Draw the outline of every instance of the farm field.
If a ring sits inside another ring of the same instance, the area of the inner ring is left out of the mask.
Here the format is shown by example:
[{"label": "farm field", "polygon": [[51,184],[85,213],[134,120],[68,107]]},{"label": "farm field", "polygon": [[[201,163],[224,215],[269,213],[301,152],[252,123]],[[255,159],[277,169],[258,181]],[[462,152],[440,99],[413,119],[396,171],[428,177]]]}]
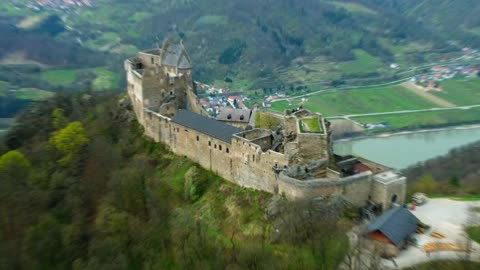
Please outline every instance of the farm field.
[{"label": "farm field", "polygon": [[442,126],[480,123],[480,108],[472,108],[474,109],[464,110],[460,109],[458,110],[436,111],[430,112],[412,113],[374,116],[356,117],[350,119],[363,124],[377,124],[386,122],[390,125],[386,128],[370,130],[374,133],[403,129],[412,129],[429,128]]},{"label": "farm field", "polygon": [[56,69],[58,70],[48,70],[44,72],[41,73],[40,78],[45,81],[52,85],[57,86],[65,86],[70,85],[76,80],[78,71],[76,70]]},{"label": "farm field", "polygon": [[117,87],[120,81],[120,78],[118,74],[107,69],[103,67],[96,67],[98,68],[78,69],[74,69],[70,70],[64,69],[48,70],[40,74],[40,78],[45,81],[54,86],[67,86],[71,85],[78,79],[80,74],[89,72],[94,74],[95,78],[92,83],[93,90],[102,91],[100,90],[114,89]]},{"label": "farm field", "polygon": [[22,88],[15,91],[14,96],[19,99],[32,100],[38,101],[39,100],[43,100],[53,96],[55,94],[52,92],[35,88]]},{"label": "farm field", "polygon": [[445,100],[452,102],[458,106],[480,104],[480,78],[456,78],[441,82],[440,84],[443,88],[445,92],[434,92],[433,94]]},{"label": "farm field", "polygon": [[[313,96],[307,97],[307,101],[303,104],[306,109],[324,114],[326,116],[330,116],[356,114],[368,113],[387,112],[405,110],[414,110],[432,108],[438,106],[430,101],[412,92],[400,85],[394,86],[348,90],[344,90],[333,92],[323,93]],[[273,102],[272,109],[280,112],[289,109],[296,108],[302,104],[301,99],[294,99],[290,105],[288,101]]]}]

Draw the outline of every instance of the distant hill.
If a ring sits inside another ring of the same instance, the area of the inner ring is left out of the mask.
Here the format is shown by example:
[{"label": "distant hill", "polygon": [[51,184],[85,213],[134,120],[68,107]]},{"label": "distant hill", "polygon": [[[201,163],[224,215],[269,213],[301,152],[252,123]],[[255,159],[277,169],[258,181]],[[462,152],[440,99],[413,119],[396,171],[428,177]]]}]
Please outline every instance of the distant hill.
[{"label": "distant hill", "polygon": [[480,190],[480,170],[479,166],[480,162],[480,141],[475,143],[454,149],[446,155],[429,160],[409,168],[404,171],[405,176],[408,178],[410,183],[414,183],[419,181],[426,176],[430,176],[439,183],[447,183],[452,181],[452,179],[458,179],[461,186],[478,190]]},{"label": "distant hill", "polygon": [[[301,84],[308,81],[331,80],[344,78],[373,76],[390,71],[388,67],[391,62],[398,62],[405,66],[411,66],[435,60],[440,57],[431,57],[433,53],[445,53],[463,46],[480,46],[480,31],[477,16],[480,4],[473,0],[448,1],[358,0],[333,1],[329,0],[236,0],[232,1],[214,0],[155,0],[147,1],[106,0],[92,2],[95,7],[83,7],[73,10],[50,9],[46,8],[42,11],[32,11],[25,7],[25,16],[20,17],[17,11],[10,16],[18,21],[41,13],[56,14],[63,18],[67,31],[55,37],[56,41],[72,41],[90,49],[115,53],[125,56],[132,55],[139,49],[154,48],[165,38],[184,39],[195,65],[195,77],[199,80],[210,82],[228,77],[234,79],[234,87],[244,89],[276,86],[280,84]],[[350,61],[363,65],[374,63],[363,70],[354,70],[343,64]]]}]

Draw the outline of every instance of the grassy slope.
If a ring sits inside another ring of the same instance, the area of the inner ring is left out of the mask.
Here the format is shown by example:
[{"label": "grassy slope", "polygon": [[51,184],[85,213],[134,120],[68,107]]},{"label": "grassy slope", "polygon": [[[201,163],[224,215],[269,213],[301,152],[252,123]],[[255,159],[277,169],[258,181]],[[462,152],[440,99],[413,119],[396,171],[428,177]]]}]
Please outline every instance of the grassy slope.
[{"label": "grassy slope", "polygon": [[[334,236],[322,252],[328,255],[328,260],[319,262],[307,241],[292,245],[270,241],[271,237],[278,237],[279,232],[275,232],[275,224],[265,219],[264,212],[271,195],[237,186],[202,168],[187,159],[168,152],[164,146],[144,138],[141,134],[142,130],[135,122],[122,120],[126,110],[119,106],[116,97],[95,105],[88,105],[99,101],[86,102],[79,94],[75,100],[78,112],[72,120],[82,121],[92,145],[80,153],[85,161],[72,161],[71,168],[58,166],[51,167],[55,173],[46,170],[44,164],[54,164],[58,156],[49,156],[47,144],[52,130],[51,112],[58,102],[65,102],[61,97],[54,97],[50,103],[37,104],[40,109],[35,111],[36,120],[26,114],[19,118],[19,125],[34,131],[23,142],[26,155],[32,162],[36,182],[43,183],[69,181],[76,176],[75,187],[68,186],[64,189],[79,190],[83,187],[101,188],[103,192],[92,192],[95,204],[76,204],[77,200],[90,196],[88,192],[58,191],[66,196],[65,203],[50,205],[36,203],[37,197],[33,198],[31,204],[38,209],[31,214],[35,217],[49,215],[58,220],[58,226],[66,230],[77,221],[66,217],[64,213],[75,211],[75,215],[86,215],[84,209],[91,208],[95,209],[93,216],[86,216],[89,221],[77,231],[89,236],[78,240],[83,244],[79,247],[67,241],[56,248],[45,247],[45,252],[63,253],[62,248],[78,249],[85,256],[63,258],[69,263],[74,262],[78,267],[93,263],[96,269],[101,269],[113,261],[109,254],[122,255],[129,267],[116,266],[111,269],[140,269],[153,265],[155,269],[178,269],[185,265],[196,265],[192,269],[212,269],[216,261],[231,260],[230,266],[244,268],[250,257],[256,264],[260,261],[266,265],[276,265],[275,269],[312,269],[321,262],[334,270],[342,259],[348,245],[347,236],[342,233]],[[197,167],[197,174],[194,178],[196,199],[189,199],[184,195],[190,191],[185,184],[188,171]],[[47,197],[52,196],[48,186],[41,189],[33,184],[26,187]],[[45,243],[52,243],[47,233],[40,236]],[[32,145],[40,146],[31,157],[29,150]],[[0,248],[8,247],[8,243],[1,241]],[[24,224],[32,228],[36,221],[30,221],[34,224]],[[186,262],[184,258],[191,258],[194,262]],[[189,249],[184,252],[186,242]],[[237,260],[230,259],[238,254]],[[198,258],[199,251],[204,257]],[[260,243],[265,238],[265,245]],[[202,251],[196,250],[201,245]]]},{"label": "grassy slope", "polygon": [[[389,86],[391,87],[372,88],[344,91],[333,92],[307,97],[308,101],[304,103],[305,108],[313,111],[322,113],[326,116],[356,114],[394,111],[414,109],[422,109],[435,107],[436,105],[400,86]],[[280,111],[297,107],[301,103],[297,98],[290,107],[287,101],[277,102],[273,103],[272,108],[275,110]]]},{"label": "grassy slope", "polygon": [[381,66],[381,62],[379,58],[369,54],[363,50],[354,50],[356,60],[349,62],[343,63],[339,65],[339,69],[343,72],[342,73],[348,76],[357,75],[362,75],[372,73],[377,71]]}]

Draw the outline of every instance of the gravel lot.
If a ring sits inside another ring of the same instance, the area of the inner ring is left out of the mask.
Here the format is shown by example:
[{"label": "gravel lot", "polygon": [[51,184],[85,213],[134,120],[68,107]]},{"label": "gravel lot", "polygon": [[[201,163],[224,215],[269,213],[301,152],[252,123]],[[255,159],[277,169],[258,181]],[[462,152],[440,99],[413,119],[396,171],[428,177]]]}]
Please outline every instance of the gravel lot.
[{"label": "gravel lot", "polygon": [[[441,242],[464,245],[467,243],[467,236],[464,230],[464,225],[469,224],[480,224],[480,213],[470,211],[470,207],[480,207],[480,202],[466,202],[447,199],[430,199],[426,204],[418,207],[412,213],[423,222],[431,226],[431,229],[424,235],[416,234],[415,236],[418,240],[418,247],[414,247],[410,246],[407,250],[401,252],[395,259],[397,266],[391,261],[383,260],[382,263],[385,269],[400,269],[433,260],[437,260],[458,259],[465,258],[466,254],[462,252],[444,251],[438,252],[434,252],[428,256],[422,248],[425,244],[433,242]],[[480,247],[479,243],[473,243],[474,252],[470,255],[472,260],[480,261]],[[437,231],[447,236],[443,239],[437,239],[430,236],[431,231]]]}]

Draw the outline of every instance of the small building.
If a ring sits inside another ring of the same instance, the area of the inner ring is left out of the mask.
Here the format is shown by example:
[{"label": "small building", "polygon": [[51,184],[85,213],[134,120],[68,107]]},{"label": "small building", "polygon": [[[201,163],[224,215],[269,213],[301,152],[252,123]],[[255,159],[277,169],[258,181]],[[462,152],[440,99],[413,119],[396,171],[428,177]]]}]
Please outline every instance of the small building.
[{"label": "small building", "polygon": [[250,120],[252,114],[252,110],[248,109],[235,109],[228,107],[223,107],[225,108],[221,108],[216,118],[216,120],[224,122],[227,124],[231,125],[236,127],[245,129],[247,126]]},{"label": "small building", "polygon": [[416,231],[419,221],[406,207],[396,207],[384,213],[372,222],[368,227],[368,235],[370,239],[378,241],[385,245],[385,248],[392,249],[392,246],[398,252],[401,248],[405,246],[408,238]]}]

